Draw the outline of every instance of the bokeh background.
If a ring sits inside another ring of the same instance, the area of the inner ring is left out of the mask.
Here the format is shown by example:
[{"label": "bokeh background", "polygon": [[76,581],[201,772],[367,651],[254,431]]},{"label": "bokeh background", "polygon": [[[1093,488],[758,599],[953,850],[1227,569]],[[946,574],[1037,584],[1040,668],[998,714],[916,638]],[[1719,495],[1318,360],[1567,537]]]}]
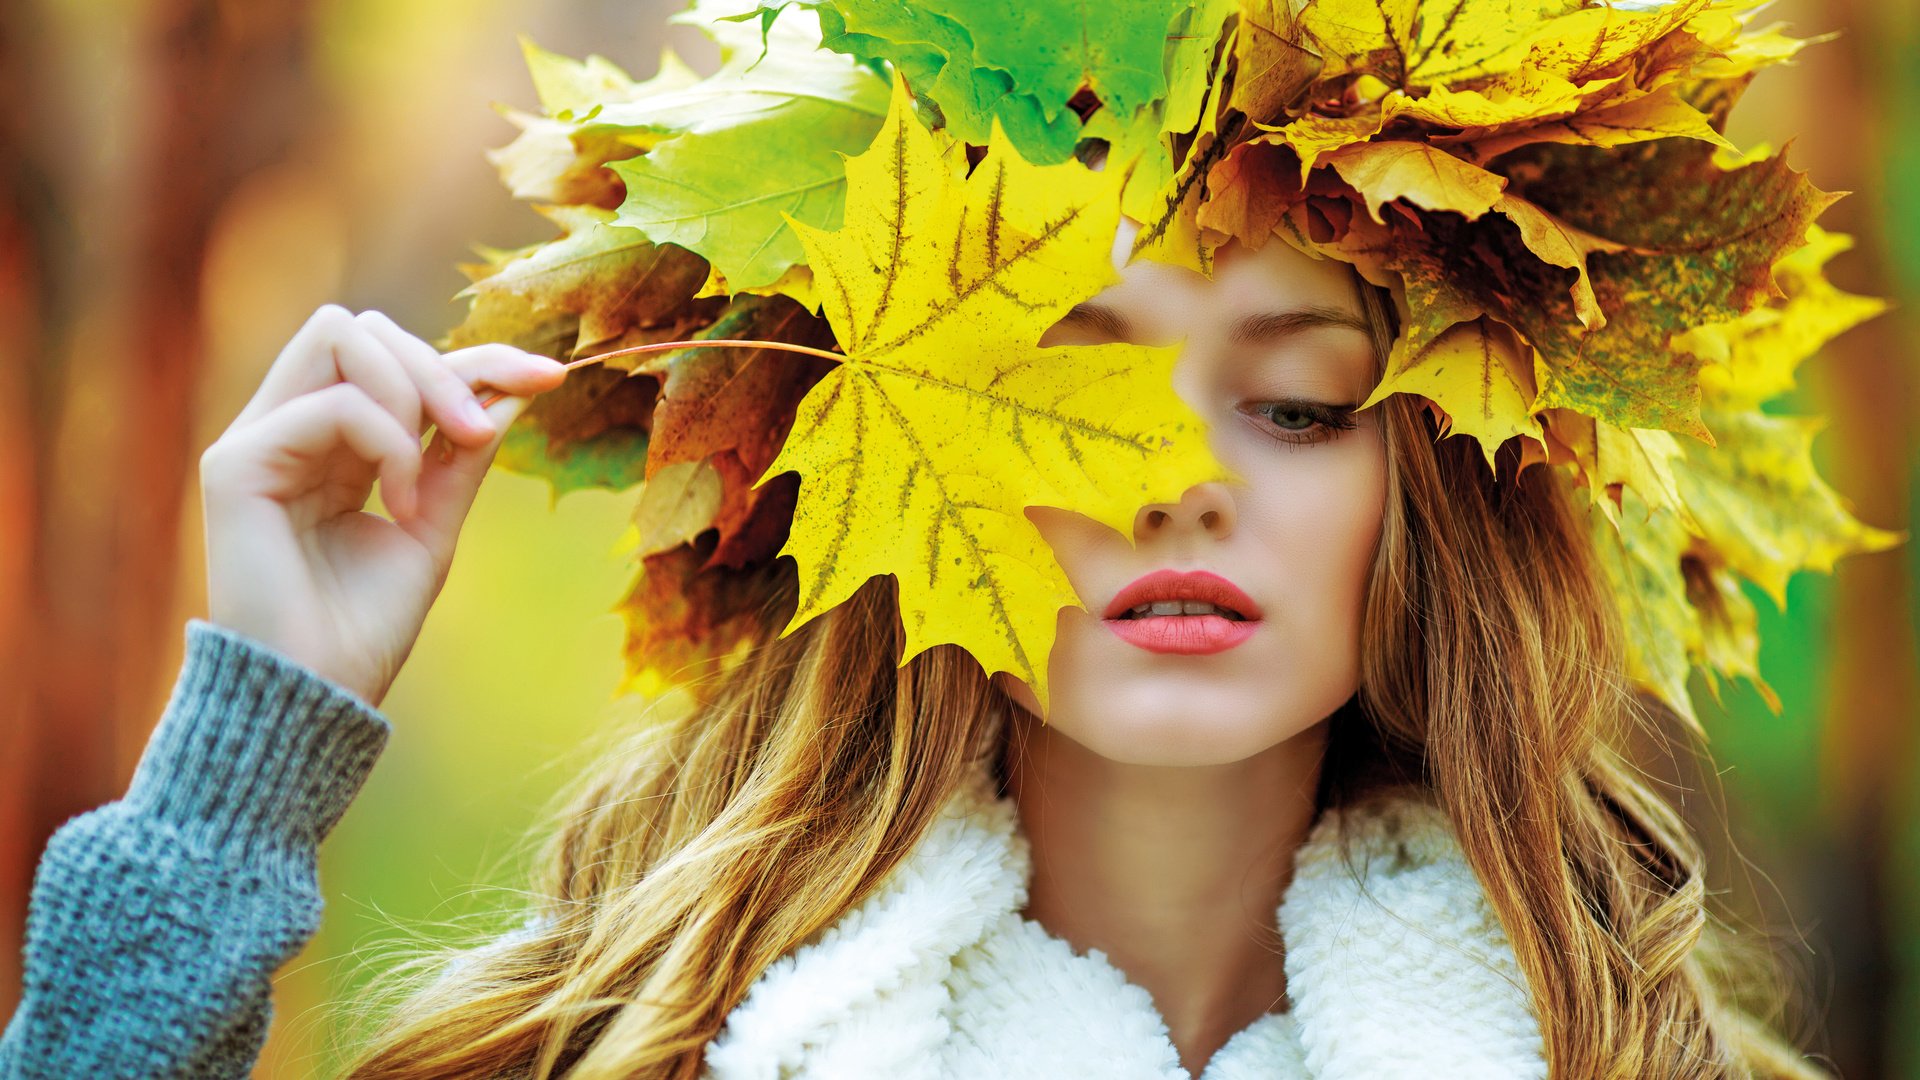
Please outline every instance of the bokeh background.
[{"label": "bokeh background", "polygon": [[[512,247],[548,238],[552,227],[501,189],[483,153],[514,134],[491,103],[535,107],[515,34],[571,56],[600,52],[640,77],[653,73],[663,44],[710,71],[714,50],[696,31],[666,26],[670,0],[11,0],[0,7],[0,1017],[14,1008],[26,895],[39,849],[59,822],[120,793],[178,672],[186,618],[205,614],[197,458],[249,397],[281,345],[319,303],[378,308],[429,339],[457,322],[469,243]],[[614,610],[633,573],[618,544],[632,499],[594,491],[552,500],[544,482],[500,471],[483,486],[445,592],[383,709],[397,725],[387,756],[323,853],[326,923],[312,946],[281,974],[264,1077],[328,1076],[360,1018],[344,1006],[408,942],[485,932],[506,920],[552,797],[609,733],[636,722],[638,703],[617,697],[623,629]],[[1706,830],[1722,888],[1744,936],[1773,940],[1802,995],[1788,1028],[1849,1077],[1920,1077],[1920,678],[1916,678],[1917,544],[1795,579],[1784,615],[1762,597],[1763,670],[1786,704],[1777,718],[1743,685],[1716,707],[1697,680],[1715,760],[1689,772],[1688,812],[1703,822],[1723,802],[1732,826]],[[1888,0],[1783,0],[1766,12],[1802,36],[1840,30],[1791,66],[1761,73],[1730,133],[1743,145],[1797,131],[1791,159],[1825,189],[1854,191],[1821,221],[1861,240],[1830,272],[1843,288],[1892,297],[1897,307],[1809,363],[1789,407],[1835,415],[1814,449],[1822,469],[1870,524],[1907,529],[1920,471],[1915,355],[1920,348],[1920,7]]]}]

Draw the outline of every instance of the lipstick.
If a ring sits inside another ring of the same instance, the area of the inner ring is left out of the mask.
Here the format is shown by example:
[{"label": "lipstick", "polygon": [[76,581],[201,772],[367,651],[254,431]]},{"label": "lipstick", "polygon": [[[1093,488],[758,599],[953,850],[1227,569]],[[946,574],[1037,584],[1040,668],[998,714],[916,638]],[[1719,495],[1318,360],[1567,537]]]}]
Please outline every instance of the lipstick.
[{"label": "lipstick", "polygon": [[[1202,655],[1226,651],[1250,638],[1259,625],[1262,612],[1249,596],[1227,579],[1204,571],[1185,572],[1164,569],[1145,575],[1119,591],[1103,612],[1103,623],[1123,640],[1154,653]],[[1188,614],[1184,609],[1203,607],[1202,611]]]}]

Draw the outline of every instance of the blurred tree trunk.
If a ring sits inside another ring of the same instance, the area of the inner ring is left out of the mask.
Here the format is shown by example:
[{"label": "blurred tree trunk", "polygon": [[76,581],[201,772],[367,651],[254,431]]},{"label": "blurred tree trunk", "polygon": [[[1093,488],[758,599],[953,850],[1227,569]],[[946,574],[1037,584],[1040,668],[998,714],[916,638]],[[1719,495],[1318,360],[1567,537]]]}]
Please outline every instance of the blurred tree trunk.
[{"label": "blurred tree trunk", "polygon": [[25,661],[25,632],[28,627],[37,484],[35,418],[37,358],[41,355],[40,239],[34,228],[40,184],[24,152],[24,120],[34,109],[21,46],[28,38],[28,14],[21,5],[0,8],[0,99],[17,103],[15,108],[0,111],[0,687],[7,695],[0,703],[0,1015],[8,1014],[19,977],[19,934],[36,846],[28,835],[31,775],[38,760],[28,706],[29,668]]},{"label": "blurred tree trunk", "polygon": [[[15,994],[21,913],[17,900],[45,839],[63,820],[119,794],[163,700],[183,642],[173,603],[181,503],[199,448],[192,444],[194,398],[203,364],[200,319],[202,261],[221,205],[243,176],[281,156],[311,110],[305,73],[306,5],[299,0],[151,0],[82,10],[10,5],[4,26],[6,121],[37,128],[7,131],[0,264],[8,301],[28,317],[0,319],[0,429],[30,445],[0,447],[1,578],[13,592],[0,615],[0,659],[13,700],[0,782],[0,894],[10,899],[0,914],[0,1005]],[[88,111],[100,103],[90,97],[32,93],[36,86],[82,86],[103,77],[128,79],[133,87],[115,124]],[[108,39],[107,20],[134,22],[129,74],[105,71],[90,38]],[[104,129],[134,133],[111,155],[88,161]],[[41,162],[53,180],[37,199],[30,169]],[[85,220],[87,237],[112,249],[84,249],[68,232]],[[111,206],[97,193],[124,184]]]}]

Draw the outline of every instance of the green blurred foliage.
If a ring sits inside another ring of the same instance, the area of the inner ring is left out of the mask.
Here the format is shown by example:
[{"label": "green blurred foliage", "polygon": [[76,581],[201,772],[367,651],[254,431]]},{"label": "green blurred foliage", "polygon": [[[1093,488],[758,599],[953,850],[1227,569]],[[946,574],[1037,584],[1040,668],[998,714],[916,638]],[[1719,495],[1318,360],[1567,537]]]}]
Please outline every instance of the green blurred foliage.
[{"label": "green blurred foliage", "polygon": [[[1883,107],[1877,110],[1885,174],[1880,188],[1892,282],[1902,309],[1897,313],[1908,331],[1903,342],[1909,364],[1920,355],[1920,107],[1920,12],[1912,5],[1894,5],[1901,12],[1899,32],[1879,39],[1876,69],[1884,73]],[[1893,818],[1904,824],[1890,853],[1892,901],[1899,931],[1889,946],[1890,960],[1901,973],[1899,990],[1888,1011],[1890,1016],[1908,1018],[1889,1029],[1890,1075],[1920,1079],[1920,1025],[1911,1021],[1920,1017],[1920,782],[1908,783]],[[1907,606],[1908,617],[1920,637],[1920,545],[1910,544],[1905,550],[1909,582],[1916,584]],[[1920,507],[1920,461],[1912,461],[1906,471],[1907,507]],[[1920,759],[1904,772],[1912,780],[1920,780]],[[1920,717],[1908,717],[1909,723],[1920,723]]]}]

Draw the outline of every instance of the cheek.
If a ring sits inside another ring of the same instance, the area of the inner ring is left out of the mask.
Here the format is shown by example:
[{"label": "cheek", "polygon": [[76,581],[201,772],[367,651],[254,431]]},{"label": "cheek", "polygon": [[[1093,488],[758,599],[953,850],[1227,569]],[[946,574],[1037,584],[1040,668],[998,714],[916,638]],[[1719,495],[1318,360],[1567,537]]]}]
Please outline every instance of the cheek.
[{"label": "cheek", "polygon": [[[1114,636],[1092,612],[1063,610],[1048,668],[1053,688],[1052,727],[1107,758],[1141,764],[1202,765],[1242,760],[1302,733],[1336,710],[1358,688],[1361,629],[1367,586],[1383,520],[1386,480],[1384,447],[1368,425],[1329,444],[1292,449],[1271,445],[1222,448],[1247,484],[1235,489],[1235,519],[1232,534],[1177,555],[1132,549],[1117,535],[1084,518],[1055,511],[1029,511],[1084,599],[1097,608],[1113,591],[1141,573],[1169,564],[1201,565],[1248,587],[1265,606],[1265,626],[1243,646],[1213,656],[1172,658],[1147,654]],[[1034,712],[1036,703],[1023,684],[1003,676],[998,682],[1023,707]]]},{"label": "cheek", "polygon": [[1357,672],[1358,639],[1369,578],[1382,528],[1386,482],[1384,453],[1378,448],[1357,444],[1308,464],[1311,451],[1282,452],[1279,459],[1251,476],[1241,499],[1238,526],[1271,571],[1277,604],[1267,617],[1292,649],[1339,661],[1340,670]]}]

